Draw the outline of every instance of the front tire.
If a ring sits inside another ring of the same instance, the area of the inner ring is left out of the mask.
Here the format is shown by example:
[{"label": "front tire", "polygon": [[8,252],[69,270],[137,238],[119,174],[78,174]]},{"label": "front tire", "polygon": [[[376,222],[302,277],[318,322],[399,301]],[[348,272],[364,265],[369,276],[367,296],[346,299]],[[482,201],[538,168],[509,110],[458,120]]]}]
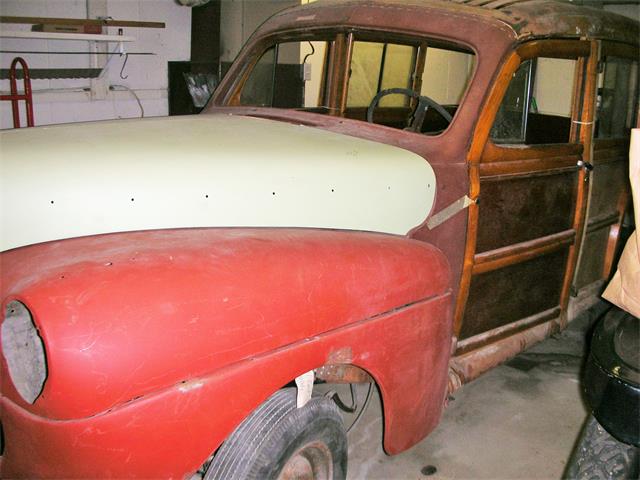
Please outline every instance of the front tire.
[{"label": "front tire", "polygon": [[587,421],[569,464],[566,474],[566,478],[579,480],[606,479],[617,480],[637,478],[639,465],[638,448],[618,441],[605,430],[591,414]]},{"label": "front tire", "polygon": [[314,397],[302,408],[296,408],[296,389],[289,388],[280,390],[270,397],[239,425],[218,450],[204,476],[204,480],[253,480],[293,478],[315,480],[345,480],[347,463],[347,440],[342,418],[335,404],[329,399],[322,397]]}]

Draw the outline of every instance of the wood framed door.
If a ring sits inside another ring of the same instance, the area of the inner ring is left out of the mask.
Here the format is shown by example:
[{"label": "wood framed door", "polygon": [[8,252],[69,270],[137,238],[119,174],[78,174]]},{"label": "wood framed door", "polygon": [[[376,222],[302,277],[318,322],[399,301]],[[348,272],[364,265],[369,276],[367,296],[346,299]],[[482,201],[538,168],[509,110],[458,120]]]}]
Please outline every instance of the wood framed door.
[{"label": "wood framed door", "polygon": [[[585,212],[587,170],[584,166],[590,164],[591,123],[593,115],[594,80],[597,67],[597,43],[577,40],[542,40],[522,44],[506,61],[490,94],[480,119],[469,154],[472,198],[479,200],[469,210],[469,225],[461,290],[456,310],[455,332],[457,339],[455,353],[463,382],[523,349],[531,342],[539,340],[564,324],[570,284],[574,271]],[[480,354],[484,347],[498,345],[502,347]]]},{"label": "wood framed door", "polygon": [[587,203],[586,226],[583,232],[583,239],[571,290],[570,317],[592,304],[589,300],[599,294],[612,273],[619,246],[621,224],[630,200],[628,184],[628,158],[630,129],[636,124],[638,107],[638,60],[640,53],[637,47],[609,42],[602,42],[600,49],[600,57],[598,65],[597,92],[592,159],[593,170],[589,178],[589,193]]}]

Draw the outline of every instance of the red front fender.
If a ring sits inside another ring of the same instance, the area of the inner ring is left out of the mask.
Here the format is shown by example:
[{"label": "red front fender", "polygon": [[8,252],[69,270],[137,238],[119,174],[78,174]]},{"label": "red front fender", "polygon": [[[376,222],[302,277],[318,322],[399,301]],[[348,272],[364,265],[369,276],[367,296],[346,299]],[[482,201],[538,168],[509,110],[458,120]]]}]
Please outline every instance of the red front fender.
[{"label": "red front fender", "polygon": [[[438,418],[445,384],[451,323],[447,264],[442,254],[430,245],[400,237],[370,233],[292,229],[200,229],[118,234],[61,241],[13,250],[2,254],[2,302],[19,299],[30,308],[45,343],[49,376],[42,394],[33,405],[27,405],[17,396],[2,361],[3,420],[7,442],[6,458],[20,463],[12,444],[22,430],[37,434],[31,427],[11,428],[28,416],[43,432],[62,425],[83,425],[85,435],[87,422],[100,422],[117,437],[135,438],[133,424],[140,421],[158,436],[164,430],[158,419],[189,426],[189,432],[206,434],[192,422],[213,415],[205,424],[211,440],[198,449],[193,441],[185,441],[199,456],[212,448],[264,398],[298,374],[328,362],[334,350],[348,347],[353,354],[352,363],[368,370],[379,382],[387,411],[386,448],[393,453],[420,439]],[[144,440],[138,445],[124,439],[125,450],[140,462],[152,454]],[[170,395],[183,406],[168,410],[169,397],[155,407],[165,413],[143,414],[155,400]],[[56,451],[77,441],[76,432],[54,443]],[[196,378],[205,382],[193,391],[180,386],[185,380],[190,386]],[[177,433],[176,426],[166,428],[166,435]]]},{"label": "red front fender", "polygon": [[128,478],[181,478],[193,473],[247,415],[272,393],[297,375],[326,363],[334,352],[352,351],[351,362],[369,371],[377,381],[382,393],[385,415],[385,450],[393,454],[412,446],[432,430],[440,417],[447,378],[450,330],[450,295],[445,295],[367,320],[361,321],[225,368],[212,375],[194,379],[141,398],[106,413],[81,420],[54,421],[31,415],[5,398],[2,405],[6,450],[0,471],[1,477],[56,478]]}]

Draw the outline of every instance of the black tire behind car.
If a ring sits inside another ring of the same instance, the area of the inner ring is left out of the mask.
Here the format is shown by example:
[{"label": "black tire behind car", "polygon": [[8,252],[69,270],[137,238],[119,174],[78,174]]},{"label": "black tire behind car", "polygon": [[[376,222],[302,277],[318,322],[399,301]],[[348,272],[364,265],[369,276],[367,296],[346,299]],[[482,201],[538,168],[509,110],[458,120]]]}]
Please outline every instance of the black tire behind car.
[{"label": "black tire behind car", "polygon": [[613,480],[630,479],[637,479],[640,469],[639,464],[640,458],[638,454],[638,448],[618,441],[605,430],[591,414],[581,434],[566,472],[566,479],[589,480],[609,479]]}]

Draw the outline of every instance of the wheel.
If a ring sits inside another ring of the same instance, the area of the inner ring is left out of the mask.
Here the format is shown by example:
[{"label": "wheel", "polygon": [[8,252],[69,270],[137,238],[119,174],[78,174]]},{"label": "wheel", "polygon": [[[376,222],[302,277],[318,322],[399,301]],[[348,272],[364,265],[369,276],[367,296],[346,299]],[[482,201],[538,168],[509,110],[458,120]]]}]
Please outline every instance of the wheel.
[{"label": "wheel", "polygon": [[639,464],[638,448],[618,441],[614,438],[599,424],[592,414],[588,419],[571,459],[566,474],[566,478],[579,480],[594,479],[637,479]]},{"label": "wheel", "polygon": [[334,402],[324,397],[314,397],[301,409],[296,408],[296,389],[287,388],[275,393],[242,422],[218,450],[205,473],[204,480],[287,479],[342,480],[346,477],[347,463],[347,440],[342,418]]},{"label": "wheel", "polygon": [[373,114],[381,99],[385,96],[393,94],[402,94],[418,100],[418,104],[409,118],[408,122],[407,129],[416,132],[420,132],[423,124],[426,112],[430,106],[435,109],[449,124],[452,120],[452,116],[448,111],[434,100],[429,97],[420,94],[413,90],[406,88],[390,88],[379,92],[375,95],[367,109],[367,121],[373,124]]}]

